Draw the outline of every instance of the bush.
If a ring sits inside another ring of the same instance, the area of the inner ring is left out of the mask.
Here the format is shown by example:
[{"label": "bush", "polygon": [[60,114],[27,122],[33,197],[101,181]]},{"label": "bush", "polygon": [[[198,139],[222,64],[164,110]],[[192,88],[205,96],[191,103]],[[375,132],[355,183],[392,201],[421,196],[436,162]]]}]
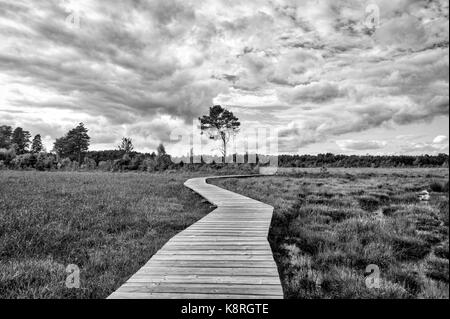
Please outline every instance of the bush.
[{"label": "bush", "polygon": [[55,156],[51,154],[41,153],[37,156],[37,161],[35,166],[37,170],[43,171],[46,170],[50,170],[54,168],[55,168],[56,158]]},{"label": "bush", "polygon": [[390,205],[392,206],[383,207],[382,211],[383,215],[389,217],[394,216],[397,212],[401,210],[402,206],[398,205]]},{"label": "bush", "polygon": [[35,167],[37,160],[36,156],[33,154],[21,154],[23,155],[16,156],[11,163],[15,168],[22,169],[27,168],[31,168]]},{"label": "bush", "polygon": [[172,161],[170,156],[168,155],[162,155],[157,157],[157,164],[156,168],[158,171],[162,171],[166,170],[172,166]]},{"label": "bush", "polygon": [[373,196],[367,195],[369,196],[362,196],[358,198],[358,202],[359,202],[361,208],[367,211],[372,212],[376,211],[380,206],[381,205],[381,201],[377,198]]},{"label": "bush", "polygon": [[445,192],[449,192],[449,183],[448,181],[444,184],[434,181],[436,182],[431,183],[430,188],[433,192],[437,192],[441,193]]},{"label": "bush", "polygon": [[97,166],[95,160],[91,159],[92,158],[85,157],[83,163],[83,168],[85,169],[92,170],[96,169]]},{"label": "bush", "polygon": [[65,158],[61,160],[60,161],[57,166],[58,168],[59,169],[68,170],[72,168],[72,160],[71,162],[70,158]]},{"label": "bush", "polygon": [[146,158],[143,162],[141,168],[144,171],[152,172],[156,170],[156,161],[152,158]]},{"label": "bush", "polygon": [[115,160],[113,163],[112,171],[118,172],[116,171],[122,171],[127,169],[131,162],[131,158],[128,154],[124,154],[121,159]]},{"label": "bush", "polygon": [[14,159],[16,156],[15,150],[12,148],[10,149],[0,149],[0,161],[3,161],[4,165],[8,166]]},{"label": "bush", "polygon": [[111,161],[100,161],[98,165],[98,169],[104,171],[110,171],[112,168],[113,162]]},{"label": "bush", "polygon": [[137,170],[141,169],[143,162],[145,158],[145,156],[143,155],[136,155],[136,156],[132,158],[130,163],[128,167],[129,170]]}]

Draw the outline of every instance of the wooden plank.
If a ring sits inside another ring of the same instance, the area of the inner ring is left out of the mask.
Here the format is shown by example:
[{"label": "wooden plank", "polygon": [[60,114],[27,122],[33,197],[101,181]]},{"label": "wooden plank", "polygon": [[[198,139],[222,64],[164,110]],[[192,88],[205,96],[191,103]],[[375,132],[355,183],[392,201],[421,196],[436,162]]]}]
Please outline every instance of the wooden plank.
[{"label": "wooden plank", "polygon": [[151,261],[172,260],[195,261],[205,262],[214,261],[220,261],[226,263],[231,262],[243,261],[254,262],[265,261],[269,261],[273,262],[273,258],[272,255],[262,255],[258,254],[254,255],[246,254],[210,254],[202,253],[200,254],[157,254],[152,257]]},{"label": "wooden plank", "polygon": [[273,277],[251,276],[216,276],[194,275],[156,275],[150,274],[152,275],[140,276],[134,276],[127,281],[127,283],[138,283],[159,282],[182,283],[210,283],[249,284],[256,285],[265,284],[267,285],[272,284],[279,285],[279,278],[275,276]]},{"label": "wooden plank", "polygon": [[249,256],[262,255],[270,257],[272,260],[272,254],[265,249],[261,250],[245,249],[247,250],[235,250],[231,249],[227,250],[191,250],[187,249],[179,250],[170,250],[166,248],[155,255],[172,256],[183,256],[181,255],[195,256],[199,255],[200,256],[236,256],[240,255]]},{"label": "wooden plank", "polygon": [[276,265],[272,262],[260,262],[256,263],[252,261],[221,261],[223,262],[215,261],[183,261],[175,260],[171,262],[164,261],[160,261],[154,260],[156,261],[152,261],[152,266],[169,267],[178,267],[201,268],[244,268],[248,267],[257,268],[271,268]]},{"label": "wooden plank", "polygon": [[196,293],[205,294],[241,294],[258,295],[262,296],[267,295],[274,295],[275,292],[282,293],[280,285],[259,285],[237,284],[214,284],[172,283],[167,283],[129,284],[127,283],[121,287],[121,292],[126,293],[191,293],[198,294]]},{"label": "wooden plank", "polygon": [[226,299],[256,298],[261,299],[282,298],[283,294],[276,265],[267,238],[273,211],[272,207],[260,202],[206,183],[206,177],[188,180],[185,185],[201,195],[218,208],[174,237],[122,286],[108,298],[119,298],[144,299],[148,298],[161,299],[183,298],[190,299],[203,298]]},{"label": "wooden plank", "polygon": [[274,294],[273,296],[265,295],[263,297],[259,295],[240,295],[236,294],[232,295],[228,294],[215,294],[207,293],[205,294],[173,293],[123,293],[119,290],[112,294],[108,299],[280,299],[280,295]]},{"label": "wooden plank", "polygon": [[145,266],[138,271],[134,276],[143,276],[151,274],[166,275],[204,275],[227,276],[268,276],[272,277],[278,275],[276,268],[258,268],[246,267],[224,268],[207,268],[185,267],[179,267],[172,265],[170,268],[158,266]]}]

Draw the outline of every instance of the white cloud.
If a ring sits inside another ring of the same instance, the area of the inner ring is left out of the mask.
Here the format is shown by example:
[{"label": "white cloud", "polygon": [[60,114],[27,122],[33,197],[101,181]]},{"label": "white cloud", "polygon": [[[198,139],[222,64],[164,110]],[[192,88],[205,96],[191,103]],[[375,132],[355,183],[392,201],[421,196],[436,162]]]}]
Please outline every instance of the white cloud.
[{"label": "white cloud", "polygon": [[443,135],[438,135],[440,136],[435,137],[432,142],[424,141],[426,142],[420,141],[408,141],[401,145],[401,149],[405,152],[413,152],[417,153],[420,152],[424,154],[426,153],[433,154],[444,153],[448,153],[449,149],[449,140],[447,136]]},{"label": "white cloud", "polygon": [[433,144],[437,144],[437,145],[441,144],[448,143],[449,140],[447,136],[443,135],[439,135],[441,136],[437,136],[433,141]]},{"label": "white cloud", "polygon": [[382,141],[370,140],[371,141],[363,140],[339,140],[335,142],[342,150],[349,151],[375,150],[381,149],[385,147],[386,147],[387,143],[386,141]]}]

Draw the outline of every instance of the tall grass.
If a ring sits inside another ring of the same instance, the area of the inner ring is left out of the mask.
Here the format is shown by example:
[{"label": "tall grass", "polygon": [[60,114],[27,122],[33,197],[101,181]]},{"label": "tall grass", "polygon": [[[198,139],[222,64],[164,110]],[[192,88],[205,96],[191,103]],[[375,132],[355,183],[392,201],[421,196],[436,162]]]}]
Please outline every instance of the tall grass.
[{"label": "tall grass", "polygon": [[[448,249],[449,236],[448,219],[448,194],[430,186],[436,183],[443,185],[448,181],[448,170],[394,169],[390,174],[388,169],[368,170],[339,169],[329,171],[326,175],[317,170],[296,172],[279,176],[238,180],[216,180],[212,182],[223,187],[273,205],[275,209],[269,238],[280,273],[286,298],[449,298],[449,286],[448,277],[449,270]],[[366,286],[366,267],[370,265],[377,265],[381,272],[381,288],[370,288]],[[427,203],[420,202],[416,193],[425,189],[431,191],[431,200]]]},{"label": "tall grass", "polygon": [[[148,260],[170,238],[206,214],[210,209],[200,198],[183,186],[183,182],[194,174],[138,174],[34,172],[19,172],[1,171],[0,176],[0,298],[105,298],[122,284]],[[67,274],[65,270],[68,264],[75,264],[81,269],[81,289],[67,289],[65,285]]]}]

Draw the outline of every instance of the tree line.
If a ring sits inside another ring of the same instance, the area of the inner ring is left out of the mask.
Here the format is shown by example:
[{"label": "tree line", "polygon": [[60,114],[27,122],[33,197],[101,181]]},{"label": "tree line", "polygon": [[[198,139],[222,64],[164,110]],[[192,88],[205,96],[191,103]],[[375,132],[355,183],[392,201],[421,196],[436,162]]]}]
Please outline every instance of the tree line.
[{"label": "tree line", "polygon": [[4,126],[0,126],[0,149],[9,149],[13,148],[16,154],[24,154],[29,152],[34,153],[41,153],[44,149],[42,142],[42,139],[40,134],[35,135],[31,141],[31,134],[27,131],[19,127],[18,127],[13,130],[11,126]]},{"label": "tree line", "polygon": [[31,141],[31,133],[20,127],[14,128],[4,125],[0,126],[0,168],[21,169],[57,170],[99,169],[107,171],[139,170],[148,171],[160,171],[175,168],[170,156],[166,152],[164,145],[160,144],[155,153],[143,153],[135,152],[132,139],[128,137],[124,137],[116,149],[103,151],[89,151],[90,141],[88,130],[82,122],[74,128],[68,131],[64,136],[57,138],[51,151],[47,152],[42,143],[41,135],[36,135]]},{"label": "tree line", "polygon": [[[131,138],[125,136],[115,150],[89,151],[90,141],[89,130],[81,123],[56,140],[50,153],[44,148],[40,134],[35,135],[32,140],[29,132],[20,127],[14,128],[4,125],[0,127],[0,168],[33,168],[41,170],[64,169],[74,170],[79,169],[98,169],[112,171],[134,170],[151,171],[161,171],[169,169],[176,169],[189,166],[194,169],[206,165],[202,158],[198,164],[188,164],[181,162],[174,163],[171,158],[166,152],[164,145],[160,144],[154,153],[144,153],[136,152]],[[314,155],[278,155],[278,166],[283,167],[448,167],[448,154],[413,156],[401,155],[397,156],[349,155],[337,155],[329,153]],[[199,118],[201,125],[201,132],[208,134],[211,139],[220,141],[222,157],[227,159],[227,145],[231,137],[239,132],[241,124],[236,116],[218,104],[209,109],[209,114]],[[256,154],[256,163],[250,164],[245,160],[243,164],[249,166],[258,166],[261,155]],[[214,163],[213,167],[221,167],[219,163]],[[244,155],[244,159],[250,158],[248,153]],[[235,159],[238,154],[231,154]]]},{"label": "tree line", "polygon": [[449,155],[444,153],[436,155],[359,155],[343,155],[328,153],[327,154],[309,155],[281,155],[278,157],[279,167],[356,167],[360,168],[367,167],[423,167],[448,167],[449,159]]}]

